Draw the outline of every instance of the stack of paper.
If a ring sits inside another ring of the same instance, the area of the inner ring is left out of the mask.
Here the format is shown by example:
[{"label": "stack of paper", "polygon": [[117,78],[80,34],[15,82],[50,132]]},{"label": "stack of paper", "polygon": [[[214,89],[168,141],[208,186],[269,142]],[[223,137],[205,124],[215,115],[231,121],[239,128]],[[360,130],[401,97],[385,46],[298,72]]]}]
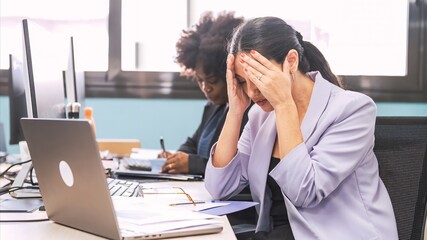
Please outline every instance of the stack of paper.
[{"label": "stack of paper", "polygon": [[153,233],[161,231],[162,232],[170,231],[175,229],[190,228],[206,225],[214,224],[217,225],[222,225],[222,223],[218,216],[196,212],[189,211],[185,209],[176,208],[159,204],[150,203],[140,198],[113,198],[114,206],[116,210],[118,221],[121,228],[125,229],[124,234],[136,232]]}]

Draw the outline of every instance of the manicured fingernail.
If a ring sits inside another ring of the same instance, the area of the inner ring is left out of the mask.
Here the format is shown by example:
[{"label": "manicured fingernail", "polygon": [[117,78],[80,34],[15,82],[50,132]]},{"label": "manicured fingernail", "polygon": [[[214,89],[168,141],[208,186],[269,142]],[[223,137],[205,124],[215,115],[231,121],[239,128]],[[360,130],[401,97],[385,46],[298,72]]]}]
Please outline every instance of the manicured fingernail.
[{"label": "manicured fingernail", "polygon": [[242,59],[240,59],[240,62],[242,63],[246,62]]},{"label": "manicured fingernail", "polygon": [[240,53],[240,57],[243,58],[245,58],[245,54],[244,53]]},{"label": "manicured fingernail", "polygon": [[251,54],[255,54],[257,52],[255,50],[251,50],[250,52]]}]

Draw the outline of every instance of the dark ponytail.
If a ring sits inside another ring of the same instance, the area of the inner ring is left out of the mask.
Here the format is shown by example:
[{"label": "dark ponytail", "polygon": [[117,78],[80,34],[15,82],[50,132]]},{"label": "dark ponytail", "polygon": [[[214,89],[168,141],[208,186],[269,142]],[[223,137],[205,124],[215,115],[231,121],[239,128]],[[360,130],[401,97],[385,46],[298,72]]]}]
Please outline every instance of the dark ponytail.
[{"label": "dark ponytail", "polygon": [[330,68],[329,64],[319,49],[310,42],[304,41],[302,35],[296,30],[296,36],[299,42],[302,47],[303,51],[300,57],[300,61],[299,68],[300,71],[305,73],[311,71],[319,71],[323,77],[332,83],[342,88],[344,87],[340,79],[334,74]]},{"label": "dark ponytail", "polygon": [[319,71],[323,77],[330,82],[342,88],[343,85],[339,78],[332,72],[328,63],[321,52],[311,43],[303,40],[302,35],[281,19],[276,17],[265,17],[261,18],[256,18],[248,21],[239,26],[235,31],[232,39],[229,44],[229,49],[230,53],[235,55],[239,52],[248,52],[253,49],[258,51],[268,59],[272,59],[281,64],[282,64],[287,54],[291,49],[295,49],[300,56],[300,61],[298,69],[304,74],[311,71]]}]

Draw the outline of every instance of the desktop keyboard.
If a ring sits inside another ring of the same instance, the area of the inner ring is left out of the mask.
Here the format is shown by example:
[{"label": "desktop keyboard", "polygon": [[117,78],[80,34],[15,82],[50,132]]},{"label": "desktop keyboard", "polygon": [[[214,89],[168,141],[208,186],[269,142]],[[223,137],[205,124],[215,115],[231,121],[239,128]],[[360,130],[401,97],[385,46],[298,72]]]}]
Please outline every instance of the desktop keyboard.
[{"label": "desktop keyboard", "polygon": [[140,196],[139,193],[139,187],[141,183],[134,181],[123,180],[119,179],[107,178],[108,185],[110,192],[111,196],[117,196],[132,197],[136,197]]}]

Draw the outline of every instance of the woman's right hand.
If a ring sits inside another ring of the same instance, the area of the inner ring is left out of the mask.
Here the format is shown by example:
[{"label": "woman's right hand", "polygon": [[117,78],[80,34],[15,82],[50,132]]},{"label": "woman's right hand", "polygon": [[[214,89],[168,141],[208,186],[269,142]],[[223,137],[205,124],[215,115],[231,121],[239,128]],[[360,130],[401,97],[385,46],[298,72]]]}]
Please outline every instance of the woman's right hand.
[{"label": "woman's right hand", "polygon": [[250,103],[250,99],[243,89],[245,85],[239,84],[239,80],[235,76],[235,72],[234,68],[235,64],[235,57],[231,54],[229,54],[227,60],[227,69],[226,74],[227,88],[229,108],[229,113],[239,116],[243,116],[244,112],[248,107]]},{"label": "woman's right hand", "polygon": [[166,161],[162,167],[161,173],[178,173],[185,174],[189,173],[189,154],[179,151],[177,151],[177,152],[168,156]]},{"label": "woman's right hand", "polygon": [[227,60],[227,70],[226,74],[228,99],[229,109],[220,135],[218,139],[216,147],[212,157],[212,166],[222,168],[228,165],[232,160],[237,152],[237,148],[243,116],[250,103],[250,99],[243,89],[246,85],[239,83],[239,79],[236,78],[235,69],[235,57],[229,53]]},{"label": "woman's right hand", "polygon": [[172,155],[172,153],[168,151],[164,151],[166,152],[162,152],[157,155],[158,158],[166,158]]}]

